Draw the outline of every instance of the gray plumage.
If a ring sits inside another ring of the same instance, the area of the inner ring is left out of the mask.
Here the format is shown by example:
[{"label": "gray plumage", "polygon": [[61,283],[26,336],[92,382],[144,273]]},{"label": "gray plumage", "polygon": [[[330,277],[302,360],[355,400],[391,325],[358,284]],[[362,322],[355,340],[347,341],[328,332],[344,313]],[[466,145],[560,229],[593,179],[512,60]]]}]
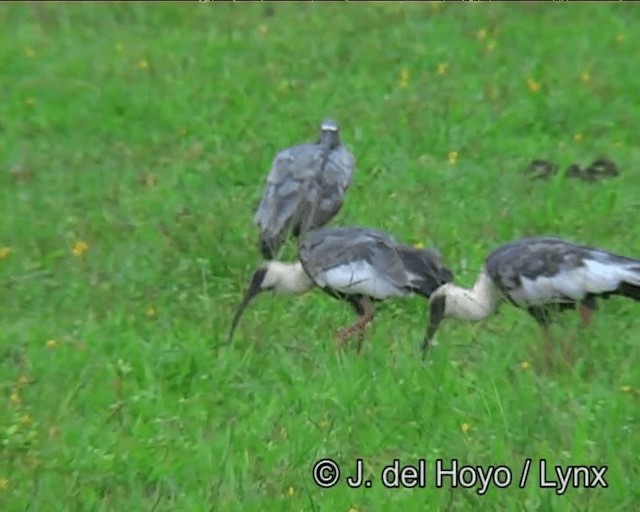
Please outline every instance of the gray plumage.
[{"label": "gray plumage", "polygon": [[324,227],[311,232],[300,241],[298,251],[298,261],[292,264],[266,260],[254,273],[251,282],[233,319],[228,340],[229,344],[242,313],[253,297],[265,290],[300,294],[316,285],[333,297],[347,301],[353,308],[359,317],[353,326],[341,330],[338,335],[342,340],[354,333],[360,333],[359,350],[362,344],[363,328],[374,319],[371,300],[383,300],[390,297],[402,297],[415,293],[427,298],[439,287],[454,280],[452,273],[442,264],[440,254],[434,249],[421,249],[399,243],[388,234],[372,229],[360,227]]},{"label": "gray plumage", "polygon": [[345,194],[351,183],[355,165],[355,158],[340,141],[339,126],[335,121],[328,119],[321,124],[320,137],[316,143],[306,143],[288,148],[280,152],[275,158],[267,178],[262,198],[254,217],[254,222],[260,232],[260,249],[264,259],[273,259],[289,234],[298,237],[312,230],[326,225],[341,209]]},{"label": "gray plumage", "polygon": [[551,310],[577,309],[585,326],[589,323],[592,314],[597,308],[597,299],[618,295],[640,301],[640,260],[619,255],[597,248],[576,244],[554,237],[532,237],[510,242],[494,250],[487,258],[473,288],[467,289],[449,283],[434,292],[430,300],[430,321],[423,343],[423,351],[427,348],[443,318],[450,316],[476,321],[484,319],[494,312],[505,298],[514,305],[527,311],[538,322],[548,340],[549,314]]},{"label": "gray plumage", "polygon": [[399,243],[392,237],[384,232],[362,227],[329,227],[316,230],[300,243],[298,253],[299,259],[305,271],[315,284],[331,294],[345,297],[350,295],[365,296],[379,300],[392,296],[405,296],[411,293],[416,293],[428,298],[437,287],[453,279],[452,273],[442,265],[440,254],[432,249],[420,249]]},{"label": "gray plumage", "polygon": [[595,297],[616,294],[628,295],[630,293],[640,300],[640,289],[632,290],[640,285],[640,261],[591,247],[575,244],[553,237],[526,238],[503,245],[491,253],[486,260],[485,267],[488,274],[496,286],[511,302],[520,307],[536,307],[549,302],[573,304],[585,300],[595,309]]}]

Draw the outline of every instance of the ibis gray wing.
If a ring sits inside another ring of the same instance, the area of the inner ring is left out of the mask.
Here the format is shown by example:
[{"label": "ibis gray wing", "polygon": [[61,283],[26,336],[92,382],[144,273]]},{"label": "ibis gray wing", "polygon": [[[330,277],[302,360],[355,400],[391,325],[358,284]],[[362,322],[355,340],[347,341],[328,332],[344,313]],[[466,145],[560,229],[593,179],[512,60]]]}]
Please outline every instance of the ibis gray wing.
[{"label": "ibis gray wing", "polygon": [[[357,283],[358,277],[368,273],[369,278],[378,282],[375,287],[383,295],[401,295],[408,293],[410,284],[402,260],[396,250],[397,242],[387,234],[367,228],[355,227],[328,227],[313,231],[299,246],[298,256],[306,272],[319,287],[337,289],[349,294],[349,286]],[[342,287],[336,285],[336,276],[342,281],[349,284]]]},{"label": "ibis gray wing", "polygon": [[423,249],[405,245],[398,245],[397,250],[402,260],[413,289],[418,293],[425,297],[429,298],[434,291],[444,284],[452,282],[454,278],[453,274],[442,262],[441,254],[436,250],[432,248]]},{"label": "ibis gray wing", "polygon": [[584,259],[588,254],[588,249],[581,246],[574,245],[557,238],[549,237],[535,237],[531,238],[525,238],[505,244],[491,253],[484,264],[489,275],[499,289],[508,295],[521,287],[523,278],[534,280],[540,277],[551,277],[563,271],[579,268],[584,265]]},{"label": "ibis gray wing", "polygon": [[258,227],[263,245],[269,245],[271,250],[275,253],[284,240],[287,230],[297,223],[308,199],[309,193],[309,184],[312,183],[320,161],[320,154],[316,144],[301,144],[284,150],[278,154],[274,160],[267,178],[262,198],[254,217],[254,223]]},{"label": "ibis gray wing", "polygon": [[318,162],[318,171],[314,176],[309,184],[305,201],[304,213],[300,219],[299,232],[303,233],[325,226],[340,210],[343,204],[345,195],[351,184],[355,165],[355,157],[341,144],[339,147],[320,157]]},{"label": "ibis gray wing", "polygon": [[499,289],[514,303],[520,306],[553,302],[576,302],[590,296],[617,292],[623,286],[640,287],[640,261],[621,256],[598,249],[571,243],[557,238],[545,237],[524,239],[504,245],[490,255],[485,264],[486,270]]}]

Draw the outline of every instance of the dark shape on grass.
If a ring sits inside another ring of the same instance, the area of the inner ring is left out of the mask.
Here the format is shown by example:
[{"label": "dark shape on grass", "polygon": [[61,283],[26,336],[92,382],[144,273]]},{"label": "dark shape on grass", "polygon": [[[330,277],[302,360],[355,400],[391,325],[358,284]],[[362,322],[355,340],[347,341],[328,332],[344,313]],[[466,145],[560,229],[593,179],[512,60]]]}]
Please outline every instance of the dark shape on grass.
[{"label": "dark shape on grass", "polygon": [[593,313],[597,308],[597,297],[605,299],[613,295],[619,295],[640,301],[640,260],[622,256],[599,249],[571,243],[557,238],[547,237],[533,237],[510,242],[493,251],[488,257],[472,289],[465,289],[452,283],[444,285],[433,293],[430,300],[430,320],[422,346],[424,356],[442,320],[447,317],[453,316],[472,321],[481,321],[496,312],[501,302],[505,299],[528,312],[541,327],[549,356],[550,340],[549,333],[550,313],[575,308],[580,315],[584,327],[588,324]]},{"label": "dark shape on grass", "polygon": [[558,166],[553,162],[541,159],[535,159],[531,161],[526,170],[527,173],[531,175],[531,178],[535,180],[542,179],[547,179],[554,175],[557,172]]},{"label": "dark shape on grass", "polygon": [[326,119],[321,123],[319,139],[314,143],[307,143],[291,147],[280,152],[275,158],[268,176],[262,198],[254,217],[254,222],[260,232],[260,250],[263,257],[269,260],[274,258],[290,233],[297,238],[310,231],[326,225],[341,209],[345,194],[351,183],[355,165],[355,158],[340,141],[338,124],[334,120]]},{"label": "dark shape on grass", "polygon": [[618,166],[612,160],[605,158],[598,158],[591,163],[589,167],[585,170],[584,177],[587,181],[594,182],[604,179],[619,176]]},{"label": "dark shape on grass", "polygon": [[575,163],[570,165],[567,169],[565,173],[565,177],[572,178],[580,179],[584,179],[584,174],[585,170],[579,166],[579,165]]},{"label": "dark shape on grass", "polygon": [[587,168],[583,168],[578,164],[575,163],[570,165],[565,172],[565,176],[571,178],[575,178],[592,183],[600,181],[604,179],[614,177],[620,175],[616,164],[612,160],[605,158],[598,158],[591,163]]},{"label": "dark shape on grass", "polygon": [[326,227],[312,232],[298,245],[298,261],[292,264],[275,261],[265,262],[253,275],[251,282],[233,319],[227,343],[231,343],[236,328],[242,313],[253,298],[262,291],[273,290],[277,292],[299,294],[317,286],[331,296],[349,303],[358,315],[357,322],[337,333],[338,339],[345,340],[354,333],[359,335],[358,352],[362,345],[365,327],[373,320],[373,302],[393,297],[405,297],[413,293],[429,298],[437,288],[453,281],[453,274],[442,264],[439,252],[433,249],[422,249],[400,243],[384,232],[362,227]]}]

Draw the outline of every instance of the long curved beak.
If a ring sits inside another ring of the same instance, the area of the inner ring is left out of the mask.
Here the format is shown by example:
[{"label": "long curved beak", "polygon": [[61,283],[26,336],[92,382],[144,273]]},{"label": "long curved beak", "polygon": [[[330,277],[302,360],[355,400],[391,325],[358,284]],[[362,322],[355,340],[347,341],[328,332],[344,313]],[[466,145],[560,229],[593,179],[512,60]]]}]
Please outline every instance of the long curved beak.
[{"label": "long curved beak", "polygon": [[232,340],[235,331],[243,312],[254,297],[258,295],[262,291],[261,286],[266,273],[266,269],[258,269],[253,275],[251,283],[244,296],[237,310],[233,319],[226,344],[230,344]]},{"label": "long curved beak", "polygon": [[431,342],[436,332],[444,317],[445,309],[445,296],[436,296],[430,302],[430,317],[429,322],[422,345],[422,358],[424,359]]}]

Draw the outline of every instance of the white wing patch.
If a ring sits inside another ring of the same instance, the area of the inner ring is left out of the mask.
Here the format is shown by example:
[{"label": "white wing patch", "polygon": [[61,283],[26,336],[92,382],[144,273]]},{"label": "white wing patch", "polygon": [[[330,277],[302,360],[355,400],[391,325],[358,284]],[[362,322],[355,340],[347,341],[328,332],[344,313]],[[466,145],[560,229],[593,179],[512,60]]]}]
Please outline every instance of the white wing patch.
[{"label": "white wing patch", "polygon": [[576,301],[580,301],[588,294],[599,294],[616,290],[620,285],[624,281],[640,286],[640,275],[632,270],[619,265],[602,263],[592,260],[584,260],[584,266],[560,273],[550,277],[539,277],[533,280],[526,278],[521,279],[522,285],[520,289],[511,292],[512,299],[520,305],[539,305],[550,302],[566,302],[567,298]]},{"label": "white wing patch", "polygon": [[355,262],[335,267],[320,273],[316,278],[317,283],[322,287],[328,287],[347,294],[361,294],[379,299],[384,299],[391,296],[407,296],[409,292],[398,288],[388,281],[373,267],[366,261],[361,260]]}]

